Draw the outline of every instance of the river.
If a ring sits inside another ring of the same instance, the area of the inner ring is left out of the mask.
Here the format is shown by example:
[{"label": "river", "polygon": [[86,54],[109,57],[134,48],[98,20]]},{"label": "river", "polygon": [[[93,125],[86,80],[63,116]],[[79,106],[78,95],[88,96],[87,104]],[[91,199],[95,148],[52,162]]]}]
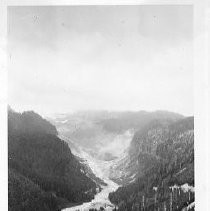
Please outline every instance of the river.
[{"label": "river", "polygon": [[87,163],[90,167],[95,175],[104,181],[107,185],[108,186],[102,186],[101,185],[102,189],[99,193],[97,193],[92,201],[84,203],[81,205],[73,207],[63,209],[63,211],[90,211],[88,210],[92,208],[99,210],[102,206],[106,211],[110,211],[114,209],[114,205],[110,202],[108,197],[110,192],[113,192],[120,186],[108,178],[110,177],[109,176],[110,166],[112,165],[112,161],[105,161],[99,160],[93,157],[87,153],[83,151],[79,156],[86,160]]}]

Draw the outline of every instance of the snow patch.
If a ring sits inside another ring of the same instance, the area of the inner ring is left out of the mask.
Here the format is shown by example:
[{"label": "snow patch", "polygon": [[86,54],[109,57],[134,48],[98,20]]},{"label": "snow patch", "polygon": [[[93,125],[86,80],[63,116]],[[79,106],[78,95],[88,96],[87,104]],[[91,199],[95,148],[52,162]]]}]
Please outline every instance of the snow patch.
[{"label": "snow patch", "polygon": [[134,174],[130,176],[131,181],[128,183],[130,183],[134,182],[136,178],[135,179],[136,174],[134,172]]},{"label": "snow patch", "polygon": [[184,170],[185,172],[186,167],[182,169],[175,175],[178,175],[182,173]]},{"label": "snow patch", "polygon": [[157,191],[158,188],[157,187],[153,187],[153,190],[156,191]]},{"label": "snow patch", "polygon": [[137,174],[134,174],[131,176],[130,177],[132,180],[136,175]]},{"label": "snow patch", "polygon": [[193,208],[194,206],[195,208],[195,202],[193,202],[186,207],[181,210],[183,211],[187,211]]},{"label": "snow patch", "polygon": [[173,189],[179,189],[181,187],[177,185],[172,186],[168,187],[173,191],[175,190]]},{"label": "snow patch", "polygon": [[185,184],[181,186],[181,188],[184,192],[188,192],[189,191],[194,192],[194,187],[189,185],[190,184],[186,183]]},{"label": "snow patch", "polygon": [[188,191],[193,192],[194,192],[194,187],[189,185],[190,184],[186,183],[184,184],[180,186],[179,186],[175,184],[174,186],[170,186],[169,188],[173,190],[172,191],[175,189],[180,189],[184,191],[185,192],[190,192]]}]

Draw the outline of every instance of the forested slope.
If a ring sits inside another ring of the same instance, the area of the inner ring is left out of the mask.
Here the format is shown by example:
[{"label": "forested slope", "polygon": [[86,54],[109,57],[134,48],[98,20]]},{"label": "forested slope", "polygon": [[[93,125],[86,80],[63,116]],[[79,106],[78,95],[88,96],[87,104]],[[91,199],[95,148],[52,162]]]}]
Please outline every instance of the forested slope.
[{"label": "forested slope", "polygon": [[9,210],[13,211],[32,210],[40,211],[47,210],[59,210],[67,204],[84,202],[93,198],[96,190],[96,184],[89,178],[85,174],[84,167],[74,156],[71,152],[67,144],[56,136],[57,132],[56,128],[36,113],[32,112],[17,113],[9,109],[8,114],[8,143],[9,187]]},{"label": "forested slope", "polygon": [[[159,120],[151,122],[146,126],[137,131],[131,143],[127,160],[127,162],[123,167],[125,174],[134,176],[134,180],[130,183],[126,183],[115,192],[110,194],[110,200],[118,206],[120,210],[152,210],[181,210],[183,209],[194,210],[194,128],[193,117],[188,117],[175,122],[165,121],[159,121]],[[118,165],[115,170],[119,172],[122,166]]]}]

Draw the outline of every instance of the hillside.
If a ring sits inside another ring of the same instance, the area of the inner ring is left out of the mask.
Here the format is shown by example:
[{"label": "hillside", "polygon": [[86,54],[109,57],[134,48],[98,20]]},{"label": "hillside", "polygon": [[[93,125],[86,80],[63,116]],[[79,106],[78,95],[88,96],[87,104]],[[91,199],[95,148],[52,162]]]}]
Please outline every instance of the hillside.
[{"label": "hillside", "polygon": [[8,146],[9,188],[9,210],[12,211],[26,210],[35,211],[48,211],[59,210],[66,205],[77,204],[82,202],[91,200],[96,192],[96,183],[87,176],[85,171],[86,167],[77,160],[71,152],[66,142],[63,141],[57,137],[57,129],[50,123],[37,114],[31,111],[29,112],[17,113],[9,109],[8,114]]},{"label": "hillside", "polygon": [[194,128],[193,117],[189,117],[177,121],[159,120],[152,121],[137,131],[132,140],[127,154],[123,159],[116,162],[112,169],[111,176],[117,183],[124,185],[115,192],[109,195],[110,200],[119,207],[119,210],[157,210],[181,210],[185,208],[188,210],[194,210]]}]

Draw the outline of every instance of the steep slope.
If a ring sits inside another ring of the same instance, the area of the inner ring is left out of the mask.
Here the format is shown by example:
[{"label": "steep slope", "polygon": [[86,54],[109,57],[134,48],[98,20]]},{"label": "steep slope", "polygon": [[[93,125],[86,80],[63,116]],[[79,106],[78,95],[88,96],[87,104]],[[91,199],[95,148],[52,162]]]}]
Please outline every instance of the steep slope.
[{"label": "steep slope", "polygon": [[[148,210],[153,210],[157,209],[162,210],[181,210],[185,207],[194,202],[194,130],[193,117],[188,117],[175,122],[159,120],[153,121],[148,124],[135,133],[128,152],[126,156],[122,160],[117,162],[113,168],[111,176],[119,183],[124,185],[115,192],[110,194],[110,198],[111,202],[119,206],[119,210],[137,210],[141,209]],[[188,210],[194,210],[194,204],[192,204]],[[118,179],[116,175],[119,175]]]},{"label": "steep slope", "polygon": [[59,210],[64,206],[91,200],[96,192],[96,183],[88,177],[86,175],[85,166],[80,163],[71,152],[66,142],[63,141],[57,137],[57,131],[55,127],[36,113],[32,112],[17,113],[9,109],[8,114],[8,153],[9,175],[9,210],[34,210],[38,211],[47,210]]}]

